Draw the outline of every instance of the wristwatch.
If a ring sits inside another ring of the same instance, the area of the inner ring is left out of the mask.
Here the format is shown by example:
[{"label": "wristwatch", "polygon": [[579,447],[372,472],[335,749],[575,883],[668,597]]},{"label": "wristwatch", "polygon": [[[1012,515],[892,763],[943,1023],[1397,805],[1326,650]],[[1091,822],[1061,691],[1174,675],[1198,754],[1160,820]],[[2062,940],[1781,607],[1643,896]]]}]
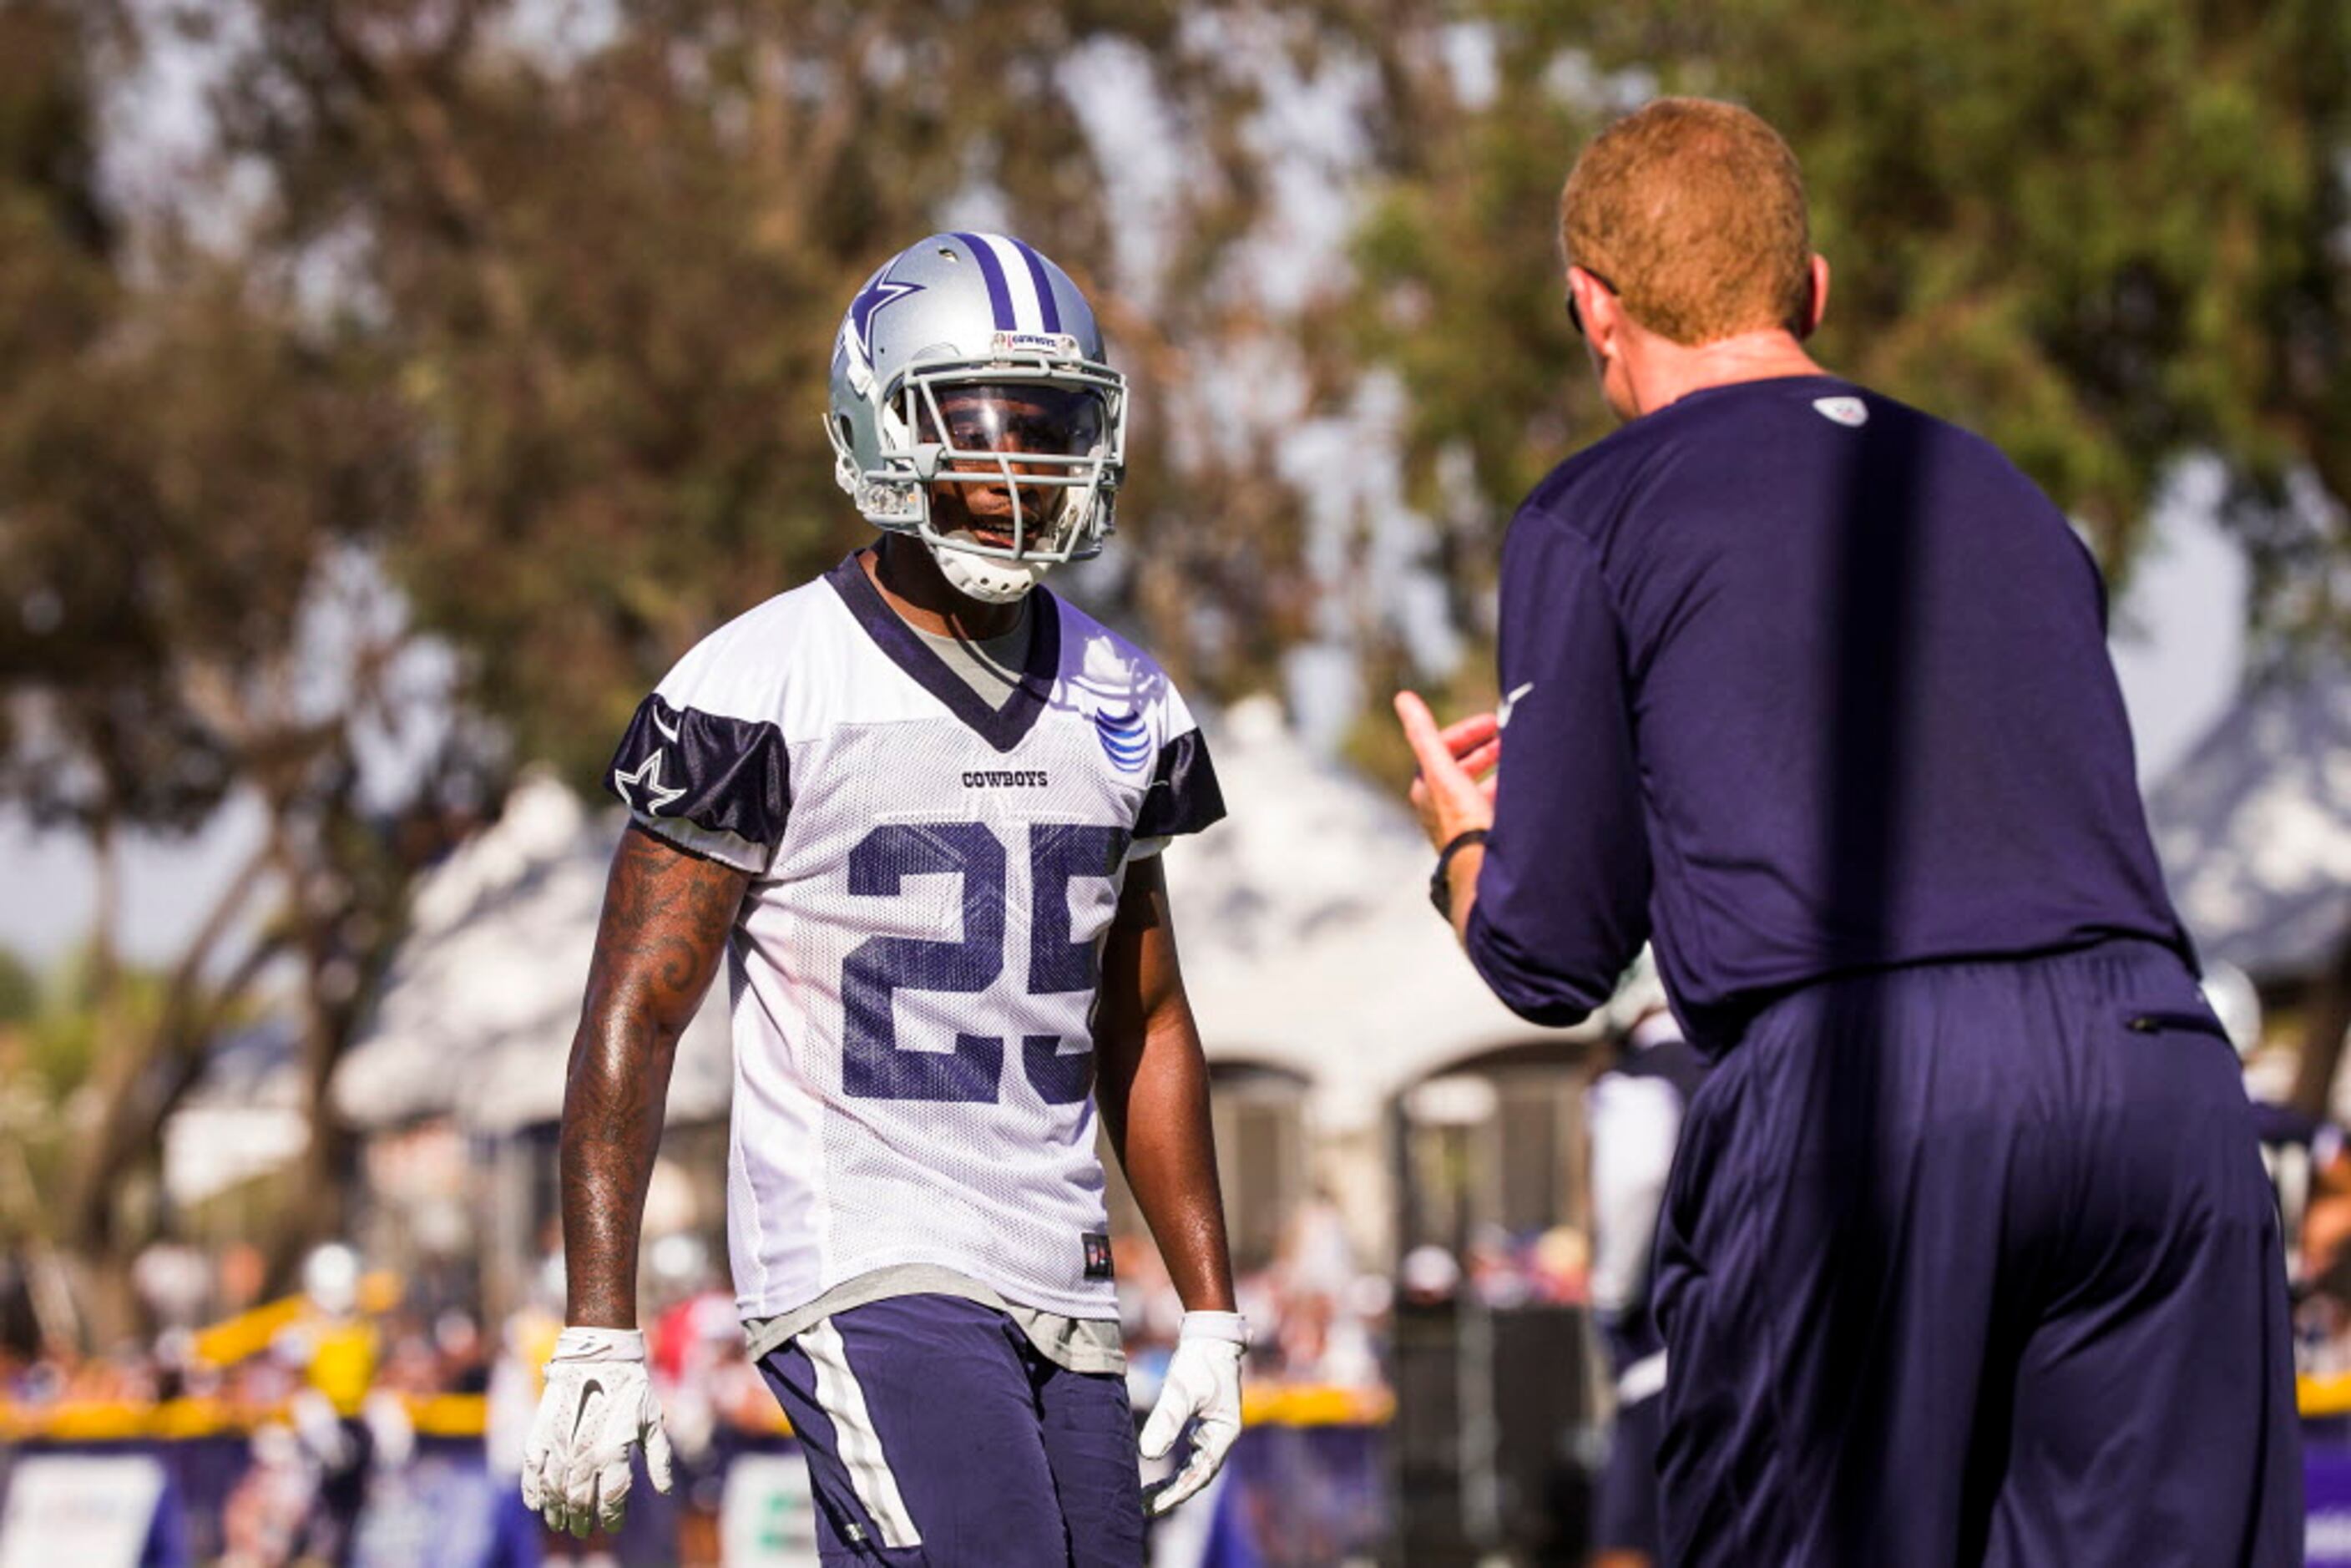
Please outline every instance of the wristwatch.
[{"label": "wristwatch", "polygon": [[1431,903],[1441,917],[1450,924],[1453,916],[1448,874],[1450,862],[1458,852],[1471,845],[1483,843],[1489,839],[1489,830],[1480,828],[1464,831],[1447,841],[1439,852],[1430,880],[1429,890]]}]

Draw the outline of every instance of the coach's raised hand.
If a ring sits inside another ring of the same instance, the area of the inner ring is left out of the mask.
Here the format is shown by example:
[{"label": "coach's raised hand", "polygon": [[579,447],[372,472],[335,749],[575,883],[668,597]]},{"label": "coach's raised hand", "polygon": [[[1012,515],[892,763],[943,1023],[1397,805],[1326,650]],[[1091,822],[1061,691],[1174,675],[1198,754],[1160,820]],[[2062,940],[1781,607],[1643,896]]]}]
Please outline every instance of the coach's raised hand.
[{"label": "coach's raised hand", "polygon": [[1394,706],[1420,769],[1410,789],[1410,800],[1434,846],[1440,849],[1462,832],[1491,826],[1495,777],[1488,772],[1499,763],[1501,742],[1496,715],[1489,711],[1474,715],[1440,728],[1425,700],[1409,690],[1397,693]]},{"label": "coach's raised hand", "polygon": [[1395,707],[1418,763],[1418,774],[1409,790],[1410,801],[1438,856],[1430,888],[1433,902],[1458,935],[1465,935],[1483,854],[1483,841],[1492,821],[1501,743],[1499,715],[1480,712],[1440,729],[1426,702],[1415,692],[1402,691],[1395,698]]}]

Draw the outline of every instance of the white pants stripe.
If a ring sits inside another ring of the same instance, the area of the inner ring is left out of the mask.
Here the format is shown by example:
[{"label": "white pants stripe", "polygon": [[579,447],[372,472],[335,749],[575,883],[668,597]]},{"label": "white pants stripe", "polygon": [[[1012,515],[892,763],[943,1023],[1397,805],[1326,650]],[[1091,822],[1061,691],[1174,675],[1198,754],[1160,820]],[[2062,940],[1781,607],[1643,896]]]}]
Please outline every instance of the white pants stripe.
[{"label": "white pants stripe", "polygon": [[857,1497],[880,1529],[884,1547],[895,1548],[920,1545],[922,1541],[889,1465],[861,1387],[848,1362],[841,1335],[828,1318],[799,1333],[795,1342],[810,1359],[815,1376],[817,1400],[833,1423],[839,1453]]}]

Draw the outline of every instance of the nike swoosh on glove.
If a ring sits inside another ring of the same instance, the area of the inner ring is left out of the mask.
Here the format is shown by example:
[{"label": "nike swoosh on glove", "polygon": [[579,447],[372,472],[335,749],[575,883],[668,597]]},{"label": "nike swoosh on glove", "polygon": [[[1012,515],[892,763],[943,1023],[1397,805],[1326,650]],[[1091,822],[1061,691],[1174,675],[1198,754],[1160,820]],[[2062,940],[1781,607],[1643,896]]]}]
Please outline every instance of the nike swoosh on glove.
[{"label": "nike swoosh on glove", "polygon": [[631,1452],[642,1445],[652,1484],[664,1494],[672,1490],[672,1451],[646,1370],[643,1335],[640,1332],[567,1326],[544,1370],[545,1389],[526,1445],[521,1479],[523,1500],[552,1528],[583,1538],[593,1529],[618,1530],[632,1483]]},{"label": "nike swoosh on glove", "polygon": [[1247,1321],[1238,1313],[1192,1311],[1185,1314],[1161,1392],[1138,1442],[1143,1457],[1155,1460],[1166,1455],[1188,1420],[1193,1433],[1189,1453],[1176,1476],[1146,1490],[1146,1512],[1154,1517],[1164,1515],[1200,1490],[1215,1476],[1241,1428],[1240,1367],[1248,1342]]}]

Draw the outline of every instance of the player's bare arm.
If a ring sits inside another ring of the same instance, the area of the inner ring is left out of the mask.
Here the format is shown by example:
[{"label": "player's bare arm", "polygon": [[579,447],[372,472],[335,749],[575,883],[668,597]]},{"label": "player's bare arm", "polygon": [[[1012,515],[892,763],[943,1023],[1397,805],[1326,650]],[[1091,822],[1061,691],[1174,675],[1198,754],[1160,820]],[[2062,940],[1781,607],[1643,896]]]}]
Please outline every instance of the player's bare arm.
[{"label": "player's bare arm", "polygon": [[646,1374],[643,1337],[635,1328],[635,1281],[640,1226],[677,1042],[710,985],[749,880],[747,873],[686,853],[633,822],[623,833],[609,878],[580,1025],[570,1052],[560,1136],[560,1180],[568,1292],[567,1324],[546,1371],[547,1387],[524,1454],[523,1495],[550,1526],[583,1537],[594,1529],[618,1529],[632,1481],[632,1455],[640,1447],[656,1489],[670,1490],[670,1450]]},{"label": "player's bare arm", "polygon": [[624,833],[611,869],[580,1020],[570,1052],[560,1133],[560,1182],[569,1324],[633,1329],[639,1229],[677,1043],[716,974],[749,878],[746,872],[687,853],[632,822]]},{"label": "player's bare arm", "polygon": [[1097,1102],[1113,1148],[1186,1310],[1178,1343],[1154,1409],[1139,1438],[1139,1451],[1150,1460],[1165,1456],[1188,1421],[1194,1436],[1176,1474],[1145,1493],[1148,1511],[1163,1515],[1208,1484],[1240,1429],[1240,1369],[1247,1327],[1236,1312],[1211,1124],[1207,1064],[1180,974],[1163,870],[1155,855],[1131,867],[1105,944],[1096,1034]]},{"label": "player's bare arm", "polygon": [[1231,1312],[1233,1286],[1210,1121],[1207,1070],[1196,1026],[1183,987],[1162,866],[1155,855],[1131,866],[1105,946],[1097,1039],[1098,1104],[1113,1146],[1186,1309]]}]

